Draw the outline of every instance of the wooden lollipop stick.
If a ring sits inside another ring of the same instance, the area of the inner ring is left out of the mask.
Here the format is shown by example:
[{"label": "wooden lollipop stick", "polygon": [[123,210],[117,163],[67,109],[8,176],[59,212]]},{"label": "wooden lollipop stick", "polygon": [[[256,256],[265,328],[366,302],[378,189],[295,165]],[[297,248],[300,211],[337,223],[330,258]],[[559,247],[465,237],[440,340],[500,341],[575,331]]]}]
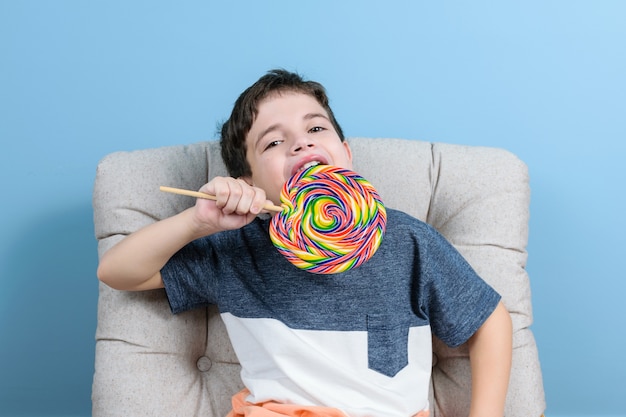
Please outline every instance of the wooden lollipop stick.
[{"label": "wooden lollipop stick", "polygon": [[[216,197],[212,195],[200,192],[189,190],[183,189],[164,186],[160,186],[160,191],[176,194],[193,197],[211,200],[216,202]],[[284,208],[268,203],[263,207],[265,210],[277,212],[282,212]]]}]

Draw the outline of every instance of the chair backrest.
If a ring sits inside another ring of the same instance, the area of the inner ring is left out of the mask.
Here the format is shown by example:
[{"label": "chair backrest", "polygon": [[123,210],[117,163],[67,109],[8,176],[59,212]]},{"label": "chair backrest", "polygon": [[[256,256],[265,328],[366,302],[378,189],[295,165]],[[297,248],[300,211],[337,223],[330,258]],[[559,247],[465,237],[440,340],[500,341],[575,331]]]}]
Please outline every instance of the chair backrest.
[{"label": "chair backrest", "polygon": [[[484,279],[500,292],[513,320],[514,334],[513,367],[506,408],[507,417],[540,416],[545,408],[542,378],[535,341],[531,331],[532,313],[530,287],[526,270],[529,205],[528,168],[517,157],[501,149],[395,139],[350,138],[355,170],[373,184],[388,207],[399,209],[431,224],[450,240]],[[163,290],[135,293],[116,291],[100,284],[95,370],[93,386],[93,416],[192,416],[221,417],[230,410],[230,397],[242,388],[237,360],[215,307],[173,316]],[[226,174],[217,141],[109,154],[98,165],[93,198],[95,229],[100,255],[126,235],[154,221],[168,217],[192,205],[194,199],[160,192],[161,185],[197,190],[213,176]],[[466,345],[452,350],[435,338],[431,396],[433,416],[468,415],[470,372]]]}]

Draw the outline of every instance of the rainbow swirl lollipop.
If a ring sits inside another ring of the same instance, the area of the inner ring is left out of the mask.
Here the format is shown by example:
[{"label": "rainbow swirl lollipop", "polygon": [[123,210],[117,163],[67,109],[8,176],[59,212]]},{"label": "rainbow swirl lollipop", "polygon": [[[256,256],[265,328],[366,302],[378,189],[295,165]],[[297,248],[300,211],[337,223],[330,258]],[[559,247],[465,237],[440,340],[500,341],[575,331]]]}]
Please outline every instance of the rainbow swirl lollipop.
[{"label": "rainbow swirl lollipop", "polygon": [[353,171],[327,165],[318,165],[300,172],[285,183],[280,197],[284,207],[283,211],[273,216],[270,226],[270,238],[278,250],[290,262],[299,268],[313,273],[324,274],[340,273],[359,266],[371,258],[381,244],[386,225],[386,210],[377,192],[370,183]]}]

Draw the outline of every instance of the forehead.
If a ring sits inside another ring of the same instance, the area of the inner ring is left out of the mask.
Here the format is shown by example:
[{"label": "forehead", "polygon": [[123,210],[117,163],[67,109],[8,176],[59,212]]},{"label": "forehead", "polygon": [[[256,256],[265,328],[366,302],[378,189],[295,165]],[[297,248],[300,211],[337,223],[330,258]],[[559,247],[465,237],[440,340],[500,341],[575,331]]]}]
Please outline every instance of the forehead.
[{"label": "forehead", "polygon": [[252,127],[253,129],[257,123],[261,123],[270,119],[276,119],[303,116],[312,112],[320,113],[327,117],[329,116],[327,112],[314,96],[302,92],[292,91],[285,91],[281,92],[276,92],[272,93],[260,101],[257,106],[257,112],[253,120]]}]

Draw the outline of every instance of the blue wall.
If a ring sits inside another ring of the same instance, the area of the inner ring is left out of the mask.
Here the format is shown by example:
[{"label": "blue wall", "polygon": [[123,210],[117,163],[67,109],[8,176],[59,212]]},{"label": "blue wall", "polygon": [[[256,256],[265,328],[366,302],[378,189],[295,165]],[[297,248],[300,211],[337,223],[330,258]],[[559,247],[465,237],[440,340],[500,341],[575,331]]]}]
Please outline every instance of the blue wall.
[{"label": "blue wall", "polygon": [[89,415],[97,291],[95,272],[97,262],[90,199],[97,161],[109,152],[215,139],[216,125],[226,117],[236,96],[268,69],[279,66],[298,71],[327,85],[338,118],[349,136],[382,136],[504,147],[518,154],[530,167],[532,192],[529,270],[534,293],[535,325],[547,392],[548,416],[626,415],[624,391],[626,329],[625,276],[624,270],[626,114],[626,4],[622,1],[539,0],[516,2],[334,1],[292,2],[131,1],[0,0],[0,195],[0,415]]}]

